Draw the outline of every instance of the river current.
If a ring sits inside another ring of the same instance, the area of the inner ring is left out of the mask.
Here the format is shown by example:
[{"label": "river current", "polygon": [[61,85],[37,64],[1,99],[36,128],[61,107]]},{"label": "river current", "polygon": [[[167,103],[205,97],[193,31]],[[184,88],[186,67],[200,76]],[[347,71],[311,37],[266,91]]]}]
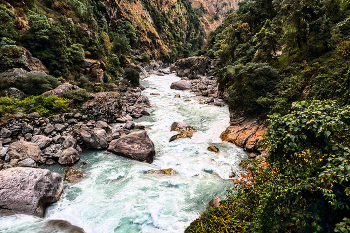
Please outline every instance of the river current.
[{"label": "river current", "polygon": [[[47,233],[45,226],[48,219],[62,219],[82,228],[88,233],[127,233],[142,232],[146,233],[181,232],[204,211],[209,201],[216,196],[224,198],[227,189],[232,188],[232,183],[229,179],[230,174],[240,170],[239,162],[247,156],[243,150],[230,143],[222,142],[219,137],[229,124],[229,111],[227,106],[222,107],[199,104],[200,98],[188,91],[180,91],[170,89],[171,82],[181,80],[173,74],[162,76],[152,75],[141,82],[147,88],[143,92],[149,99],[153,107],[149,108],[150,116],[139,119],[135,122],[145,125],[149,136],[155,145],[156,155],[152,164],[143,163],[120,157],[106,151],[91,151],[85,150],[81,156],[81,161],[86,161],[87,165],[80,167],[80,162],[74,166],[84,172],[85,178],[79,182],[71,184],[65,182],[64,191],[59,201],[48,208],[44,219],[26,215],[15,215],[0,218],[0,232],[9,233]],[[182,121],[192,126],[198,130],[191,139],[179,139],[169,143],[169,138],[177,132],[170,132],[170,125],[176,121]],[[149,171],[161,169],[172,168],[179,174],[171,176],[164,176],[145,174]],[[65,168],[57,165],[46,168],[59,173],[63,176]],[[217,153],[207,151],[207,147],[212,145],[218,147],[221,151]],[[174,98],[175,94],[180,94],[182,98]]]}]

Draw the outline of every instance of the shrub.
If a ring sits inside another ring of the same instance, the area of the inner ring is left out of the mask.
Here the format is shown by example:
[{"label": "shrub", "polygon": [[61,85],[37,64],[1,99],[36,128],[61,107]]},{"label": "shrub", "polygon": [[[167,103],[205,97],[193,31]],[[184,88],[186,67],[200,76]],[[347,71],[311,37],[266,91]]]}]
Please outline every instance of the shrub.
[{"label": "shrub", "polygon": [[40,95],[41,96],[31,96],[26,98],[22,101],[19,102],[18,105],[23,108],[26,113],[37,112],[43,117],[47,117],[64,112],[68,112],[69,110],[69,101],[66,99],[60,98],[55,95],[52,95],[46,98]]},{"label": "shrub", "polygon": [[5,96],[7,97],[0,97],[0,117],[4,117],[5,116],[10,115],[15,112],[16,109],[18,105],[19,100],[15,98]]},{"label": "shrub", "polygon": [[142,61],[145,62],[149,62],[150,60],[150,58],[148,54],[147,53],[143,53],[142,56]]},{"label": "shrub", "polygon": [[64,97],[68,99],[73,100],[75,106],[77,107],[81,107],[85,101],[86,102],[89,98],[89,93],[84,89],[77,89],[79,90],[74,90],[65,94]]},{"label": "shrub", "polygon": [[139,72],[131,68],[126,68],[124,71],[124,79],[125,79],[131,84],[134,86],[138,86],[140,85],[139,78]]},{"label": "shrub", "polygon": [[21,89],[25,94],[30,95],[39,95],[47,91],[55,88],[60,85],[60,83],[57,78],[54,77],[49,75],[28,73],[29,74],[27,74],[23,76],[17,77],[15,84],[17,88]]}]

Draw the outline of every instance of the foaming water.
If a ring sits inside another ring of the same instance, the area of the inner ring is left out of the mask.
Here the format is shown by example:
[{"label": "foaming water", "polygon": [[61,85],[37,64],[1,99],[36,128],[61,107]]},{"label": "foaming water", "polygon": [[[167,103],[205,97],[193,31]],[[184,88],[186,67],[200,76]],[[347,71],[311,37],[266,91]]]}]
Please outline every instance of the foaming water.
[{"label": "foaming water", "polygon": [[[232,172],[240,170],[239,163],[246,155],[243,150],[229,143],[223,142],[219,139],[220,134],[229,124],[229,112],[227,107],[208,106],[199,104],[199,98],[187,91],[179,91],[170,89],[170,84],[180,79],[174,75],[157,76],[153,75],[141,82],[148,88],[142,93],[147,95],[153,107],[148,110],[152,115],[136,120],[147,127],[148,133],[156,148],[156,155],[153,164],[143,163],[120,157],[105,151],[84,151],[81,157],[82,161],[87,161],[87,165],[81,168],[86,175],[85,179],[77,183],[71,184],[65,183],[64,190],[61,200],[49,207],[45,219],[24,215],[17,215],[0,218],[0,232],[14,232],[38,233],[45,232],[46,222],[50,219],[62,219],[82,228],[88,233],[145,232],[149,233],[164,232],[183,232],[186,227],[204,211],[208,202],[215,196],[224,197],[227,189],[232,187],[232,183],[228,179]],[[198,132],[193,135],[192,139],[179,139],[169,143],[170,137],[176,133],[170,131],[170,126],[175,121],[182,121],[196,128]],[[172,168],[179,174],[172,176],[161,176],[145,174],[151,170],[164,169]],[[207,151],[209,145],[214,145],[220,149],[219,154]],[[48,169],[63,174],[64,167],[52,166]],[[180,94],[182,98],[174,98],[175,94]],[[156,93],[160,95],[150,95]]]}]

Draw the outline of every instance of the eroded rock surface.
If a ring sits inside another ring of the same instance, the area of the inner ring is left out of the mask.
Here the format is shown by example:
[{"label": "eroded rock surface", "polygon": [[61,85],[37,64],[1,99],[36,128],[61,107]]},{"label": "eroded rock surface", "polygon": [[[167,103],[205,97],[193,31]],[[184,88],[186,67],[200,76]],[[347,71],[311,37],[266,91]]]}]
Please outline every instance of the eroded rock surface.
[{"label": "eroded rock surface", "polygon": [[46,206],[59,200],[63,189],[62,177],[56,173],[52,173],[46,169],[16,167],[0,171],[0,215],[25,214],[29,214],[41,217],[44,216]]}]

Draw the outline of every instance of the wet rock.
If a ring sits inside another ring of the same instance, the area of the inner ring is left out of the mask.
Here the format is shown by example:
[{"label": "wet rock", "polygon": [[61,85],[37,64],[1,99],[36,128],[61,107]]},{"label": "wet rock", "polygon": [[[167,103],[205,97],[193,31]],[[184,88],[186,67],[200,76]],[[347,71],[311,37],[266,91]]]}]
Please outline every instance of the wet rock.
[{"label": "wet rock", "polygon": [[210,146],[206,149],[209,151],[217,153],[219,152],[219,149],[215,146]]},{"label": "wet rock", "polygon": [[182,80],[174,82],[173,82],[170,87],[171,89],[180,90],[184,90],[191,89],[192,86],[190,81]]},{"label": "wet rock", "polygon": [[150,93],[150,95],[161,95],[158,93]]},{"label": "wet rock", "polygon": [[80,158],[79,153],[77,150],[71,147],[70,148],[63,150],[60,157],[59,158],[58,163],[62,165],[72,165],[78,161],[79,161]]},{"label": "wet rock", "polygon": [[180,94],[177,94],[173,97],[176,98],[180,98],[181,97]]},{"label": "wet rock", "polygon": [[45,163],[47,165],[52,165],[56,163],[56,161],[52,159],[47,159]]},{"label": "wet rock", "polygon": [[45,230],[48,232],[58,232],[75,233],[85,233],[84,229],[83,229],[72,224],[65,220],[48,220],[45,224]]},{"label": "wet rock", "polygon": [[130,130],[134,128],[135,128],[135,122],[131,121],[127,121],[125,124],[124,128]]},{"label": "wet rock", "polygon": [[109,145],[108,150],[118,155],[136,160],[143,162],[151,163],[155,154],[155,149],[153,143],[148,136],[146,131],[142,130],[128,134],[123,136],[118,139],[112,141]]},{"label": "wet rock", "polygon": [[81,138],[84,144],[87,148],[96,149],[106,149],[108,146],[107,140],[106,140],[108,135],[104,129],[96,128],[92,130],[90,129],[82,129],[79,131],[80,135]]},{"label": "wet rock", "polygon": [[177,139],[184,138],[191,138],[193,136],[193,132],[189,132],[183,131],[185,132],[182,132],[178,134],[172,136],[169,140],[169,142],[171,142]]},{"label": "wet rock", "polygon": [[71,183],[75,182],[83,178],[83,172],[74,168],[69,168],[65,169],[65,176],[64,180],[66,180]]},{"label": "wet rock", "polygon": [[220,207],[220,203],[221,199],[219,197],[215,197],[209,202],[208,206],[212,208],[215,208]]},{"label": "wet rock", "polygon": [[80,88],[77,86],[73,85],[68,82],[67,82],[60,85],[54,89],[46,92],[42,94],[45,97],[47,97],[51,95],[57,95],[59,97],[63,97],[64,94],[69,93],[75,90],[77,90]]},{"label": "wet rock", "polygon": [[40,217],[44,217],[45,209],[49,204],[56,202],[60,197],[63,190],[63,184],[61,176],[56,173],[51,173],[48,169],[28,168],[16,167],[18,168],[11,168],[0,171],[0,215],[25,214],[31,214]]},{"label": "wet rock", "polygon": [[174,170],[171,168],[169,168],[167,169],[153,170],[146,173],[147,174],[165,175],[177,175],[178,173]]},{"label": "wet rock", "polygon": [[8,160],[14,161],[11,163],[16,163],[25,159],[30,158],[36,162],[37,163],[38,163],[41,157],[41,151],[39,147],[36,143],[34,143],[23,141],[19,141],[12,143],[9,147],[7,152]]},{"label": "wet rock", "polygon": [[171,126],[171,131],[178,131],[182,130],[193,131],[197,131],[194,128],[186,123],[182,122],[173,122]]},{"label": "wet rock", "polygon": [[35,143],[40,147],[38,148],[43,149],[47,147],[51,144],[52,140],[52,139],[43,135],[36,135],[32,137],[31,142]]}]

